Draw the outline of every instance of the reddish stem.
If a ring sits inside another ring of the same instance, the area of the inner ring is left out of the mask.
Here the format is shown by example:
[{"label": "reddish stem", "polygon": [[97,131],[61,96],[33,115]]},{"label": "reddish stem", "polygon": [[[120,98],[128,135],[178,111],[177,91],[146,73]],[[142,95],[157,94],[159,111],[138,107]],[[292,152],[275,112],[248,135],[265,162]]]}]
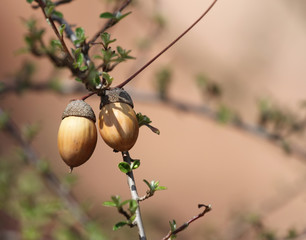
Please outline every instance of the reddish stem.
[{"label": "reddish stem", "polygon": [[209,205],[199,204],[198,207],[205,207],[204,211],[197,215],[192,218],[183,224],[175,230],[173,232],[171,231],[161,240],[166,240],[170,238],[180,232],[184,230],[193,222],[202,217],[211,210],[211,206]]},{"label": "reddish stem", "polygon": [[115,87],[116,88],[121,88],[131,81],[134,78],[146,68],[171,47],[187,33],[206,15],[215,4],[217,1],[218,0],[214,0],[212,3],[202,15],[188,28],[172,42],[165,48],[153,58],[141,68],[126,80],[120,84]]},{"label": "reddish stem", "polygon": [[83,101],[95,94],[97,93],[94,92],[92,92],[82,97],[80,100],[84,100]]}]

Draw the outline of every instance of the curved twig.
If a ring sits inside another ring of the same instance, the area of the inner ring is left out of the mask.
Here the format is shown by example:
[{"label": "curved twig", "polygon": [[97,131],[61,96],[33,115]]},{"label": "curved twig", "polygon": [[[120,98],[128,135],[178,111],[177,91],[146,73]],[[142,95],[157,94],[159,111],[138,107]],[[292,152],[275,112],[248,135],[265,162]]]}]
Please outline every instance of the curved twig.
[{"label": "curved twig", "polygon": [[200,17],[188,28],[173,41],[160,52],[147,63],[131,76],[127,79],[115,87],[116,88],[121,88],[131,81],[133,79],[146,68],[158,58],[165,52],[170,48],[186,34],[201,20],[205,17],[208,12],[210,11],[217,1],[218,0],[214,0],[212,3]]},{"label": "curved twig", "polygon": [[174,236],[178,233],[184,230],[193,222],[202,217],[207,213],[212,210],[211,205],[209,205],[199,204],[198,207],[203,207],[205,208],[204,211],[197,215],[193,217],[189,220],[181,225],[181,226],[177,228],[173,231],[169,231],[169,233],[161,240],[166,240],[170,238],[172,237],[170,236]]}]

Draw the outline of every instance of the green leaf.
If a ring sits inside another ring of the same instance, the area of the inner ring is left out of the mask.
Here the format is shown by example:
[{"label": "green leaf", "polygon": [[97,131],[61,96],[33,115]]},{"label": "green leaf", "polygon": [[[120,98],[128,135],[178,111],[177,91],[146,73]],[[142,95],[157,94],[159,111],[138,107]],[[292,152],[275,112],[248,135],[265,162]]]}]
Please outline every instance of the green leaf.
[{"label": "green leaf", "polygon": [[6,112],[2,111],[0,115],[0,130],[4,129],[7,125],[9,121],[9,114]]},{"label": "green leaf", "polygon": [[63,49],[62,45],[60,41],[61,40],[55,39],[50,41],[52,42],[50,43],[52,48],[57,49],[55,48]]},{"label": "green leaf", "polygon": [[296,229],[291,228],[290,230],[289,228],[286,239],[294,239],[298,237],[299,235]]},{"label": "green leaf", "polygon": [[117,55],[111,48],[106,49],[108,50],[101,49],[101,51],[104,62],[105,65],[109,64]]},{"label": "green leaf", "polygon": [[60,27],[59,32],[62,37],[63,35],[63,33],[66,27],[66,24],[62,24]]},{"label": "green leaf", "polygon": [[77,45],[81,45],[84,42],[86,38],[85,36],[85,32],[83,28],[82,27],[78,27],[75,32],[77,40],[74,41],[74,45],[79,46]]},{"label": "green leaf", "polygon": [[110,39],[110,35],[111,36],[109,33],[105,32],[103,32],[100,36],[101,39],[105,49],[108,49],[109,44],[114,42],[117,40],[115,39]]},{"label": "green leaf", "polygon": [[81,45],[84,41],[85,40],[76,39],[78,40],[74,40],[73,42],[75,46],[77,46]]},{"label": "green leaf", "polygon": [[131,163],[131,169],[137,169],[140,165],[140,160],[136,159]]},{"label": "green leaf", "polygon": [[102,77],[106,80],[107,84],[107,86],[110,86],[112,83],[114,79],[113,80],[113,76],[112,78],[107,72],[102,72]]},{"label": "green leaf", "polygon": [[34,138],[38,133],[41,127],[40,124],[36,123],[34,123],[32,124],[26,125],[23,129],[23,136],[25,139],[25,140],[29,142],[33,140]]},{"label": "green leaf", "polygon": [[129,220],[132,224],[133,222],[136,218],[136,214],[135,214],[131,216]]},{"label": "green leaf", "polygon": [[116,62],[122,62],[128,59],[134,59],[136,58],[131,56],[128,54],[132,51],[130,50],[126,50],[121,47],[122,46],[117,46],[117,51],[119,55],[119,56],[116,60]]},{"label": "green leaf", "polygon": [[42,173],[47,173],[49,170],[50,169],[48,161],[44,159],[42,159],[38,161],[36,166],[38,170]]},{"label": "green leaf", "polygon": [[159,135],[160,133],[159,129],[156,128],[150,125],[151,121],[152,122],[149,117],[145,116],[147,115],[142,115],[141,113],[137,113],[136,115],[138,122],[139,127],[144,126],[148,127],[151,131]]},{"label": "green leaf", "polygon": [[169,221],[171,232],[174,232],[176,229],[176,221],[174,220],[171,221],[173,222]]},{"label": "green leaf", "polygon": [[76,61],[79,68],[83,63],[84,59],[84,55],[81,53],[77,55],[77,58]]},{"label": "green leaf", "polygon": [[217,120],[221,123],[228,123],[234,119],[234,114],[231,109],[230,109],[226,106],[225,105],[221,105],[218,110],[217,113]]},{"label": "green leaf", "polygon": [[77,77],[74,79],[78,82],[82,82],[83,81],[79,78]]},{"label": "green leaf", "polygon": [[88,67],[86,66],[83,66],[79,67],[79,69],[80,71],[84,71],[88,69]]},{"label": "green leaf", "polygon": [[119,168],[121,172],[126,173],[132,172],[130,171],[132,170],[131,167],[128,163],[124,162],[120,162],[118,165]]},{"label": "green leaf", "polygon": [[[94,240],[104,240],[106,239],[104,235],[104,233],[102,233],[100,223],[99,225],[97,221],[88,221],[90,222],[85,225],[86,229],[86,231],[88,235],[87,239]],[[79,235],[75,237],[70,237],[67,239],[67,236],[66,236],[60,239],[62,239],[71,240],[75,239],[79,239],[80,237],[80,235]]]},{"label": "green leaf", "polygon": [[[17,56],[25,53],[29,53],[29,51],[30,53],[29,48],[25,47],[21,48],[20,48],[15,51],[14,50],[14,55]],[[1,88],[0,91],[1,93]]]},{"label": "green leaf", "polygon": [[94,60],[95,59],[98,59],[103,60],[103,57],[100,55],[93,55]]},{"label": "green leaf", "polygon": [[54,15],[60,18],[63,18],[63,14],[61,12],[57,11],[54,10],[53,12],[53,16]]},{"label": "green leaf", "polygon": [[35,0],[25,0],[29,3],[31,3]]},{"label": "green leaf", "polygon": [[0,82],[0,95],[1,93],[5,88],[5,86],[6,86],[4,82]]},{"label": "green leaf", "polygon": [[74,185],[75,185],[78,180],[78,177],[76,175],[72,174],[66,174],[63,179],[63,183],[70,188]]},{"label": "green leaf", "polygon": [[110,19],[111,18],[115,18],[115,17],[112,13],[108,12],[103,12],[105,13],[101,13],[99,17],[101,18],[105,18]]},{"label": "green leaf", "polygon": [[121,12],[117,12],[116,16],[116,20],[119,21],[121,20],[130,14],[132,13],[130,12],[129,12],[125,14],[122,15]]},{"label": "green leaf", "polygon": [[152,122],[149,117],[146,116],[139,112],[139,113],[136,114],[136,116],[138,121],[139,127],[144,126],[142,125],[150,124]]},{"label": "green leaf", "polygon": [[72,47],[72,52],[75,57],[78,56],[81,52],[81,48],[73,49]]},{"label": "green leaf", "polygon": [[138,204],[136,200],[130,200],[129,205],[129,211],[131,212],[132,216],[136,211],[138,207]]},{"label": "green leaf", "polygon": [[143,180],[149,188],[151,192],[155,190],[154,189],[149,182],[145,179],[143,179]]},{"label": "green leaf", "polygon": [[63,88],[61,83],[59,79],[60,78],[53,77],[55,78],[51,78],[48,83],[48,87],[54,91],[60,93],[62,92]]},{"label": "green leaf", "polygon": [[96,69],[94,64],[92,62],[89,66],[88,71],[89,72],[87,78],[88,79],[90,84],[94,87],[100,84],[101,82],[100,78],[99,73]]},{"label": "green leaf", "polygon": [[156,192],[158,190],[166,190],[168,188],[164,186],[159,186],[155,188]]},{"label": "green leaf", "polygon": [[170,86],[172,79],[172,70],[168,67],[164,66],[156,72],[156,87],[160,97],[163,100],[167,99]]},{"label": "green leaf", "polygon": [[133,201],[131,199],[127,199],[129,200],[126,200],[120,203],[121,204],[117,207],[122,207],[127,204],[131,202],[129,201]]},{"label": "green leaf", "polygon": [[113,226],[113,230],[115,231],[128,224],[127,222],[123,221],[117,223]]},{"label": "green leaf", "polygon": [[112,207],[116,207],[116,203],[115,203],[111,201],[105,201],[104,203],[103,201],[103,206]]},{"label": "green leaf", "polygon": [[83,39],[85,37],[85,33],[83,28],[82,27],[78,27],[77,29],[76,27],[76,37],[79,39]]},{"label": "green leaf", "polygon": [[116,205],[116,206],[120,206],[119,205],[121,201],[121,197],[118,195],[114,195],[116,196],[111,196],[111,198]]},{"label": "green leaf", "polygon": [[48,5],[50,6],[46,6],[44,10],[45,10],[46,16],[49,17],[51,16],[54,10],[55,6],[53,5]]}]

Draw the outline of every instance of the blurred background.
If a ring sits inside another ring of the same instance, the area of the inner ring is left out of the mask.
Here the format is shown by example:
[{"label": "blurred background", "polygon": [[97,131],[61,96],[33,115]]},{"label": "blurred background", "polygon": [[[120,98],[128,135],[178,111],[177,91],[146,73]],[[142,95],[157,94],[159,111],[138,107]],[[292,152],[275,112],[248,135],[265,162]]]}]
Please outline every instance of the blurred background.
[{"label": "blurred background", "polygon": [[[137,143],[130,152],[132,158],[141,159],[141,166],[135,173],[139,195],[145,195],[146,186],[142,180],[158,180],[168,190],[158,192],[151,198],[140,204],[148,239],[162,239],[169,230],[169,221],[175,219],[178,225],[202,211],[196,208],[198,203],[211,204],[213,210],[178,235],[178,239],[285,239],[291,237],[297,239],[306,239],[306,163],[304,127],[305,121],[306,32],[305,28],[306,4],[301,0],[273,0],[269,1],[234,0],[218,2],[208,15],[188,34],[124,88],[133,96],[135,111],[148,115],[160,131],[160,135],[153,134],[148,128],[141,128]],[[55,69],[49,59],[33,57],[30,53],[20,53],[20,49],[25,47],[24,38],[26,31],[23,21],[32,17],[38,21],[38,26],[46,29],[46,39],[56,37],[44,19],[40,9],[34,9],[25,1],[15,1],[3,0],[1,11],[1,82],[0,107],[24,135],[31,139],[26,146],[21,146],[4,126],[0,134],[1,172],[0,239],[137,239],[137,230],[126,228],[113,232],[111,227],[122,218],[115,209],[102,206],[113,195],[120,195],[123,200],[130,198],[125,175],[116,168],[121,159],[121,154],[115,153],[98,137],[96,150],[89,161],[68,174],[68,168],[60,158],[57,148],[57,134],[62,112],[71,99],[80,98],[86,94],[78,92],[82,87],[67,70]],[[110,73],[117,85],[135,72],[198,18],[211,2],[207,0],[177,1],[136,1],[123,11],[132,13],[109,31],[118,45],[132,50],[131,55],[137,58],[121,64]],[[76,27],[82,26],[90,39],[106,21],[99,18],[100,13],[113,10],[114,3],[100,0],[76,0],[58,7],[69,23]],[[37,90],[4,91],[5,87],[14,84],[15,80],[30,75],[34,83],[55,83],[62,88],[61,94],[53,89]],[[29,146],[35,153],[36,164],[23,164]],[[99,97],[94,96],[86,100],[99,115]],[[63,191],[54,190],[50,172],[59,179]],[[91,225],[83,225],[89,220],[76,211],[79,207],[88,213]],[[64,193],[72,191],[77,201],[67,199]]]}]

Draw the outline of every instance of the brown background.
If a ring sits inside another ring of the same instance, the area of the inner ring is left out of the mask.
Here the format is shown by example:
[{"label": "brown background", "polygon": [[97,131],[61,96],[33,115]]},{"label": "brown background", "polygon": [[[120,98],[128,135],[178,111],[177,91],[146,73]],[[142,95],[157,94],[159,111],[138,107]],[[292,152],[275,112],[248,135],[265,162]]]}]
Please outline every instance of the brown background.
[{"label": "brown background", "polygon": [[[204,229],[217,229],[221,232],[233,228],[233,212],[253,212],[264,217],[264,222],[279,234],[283,234],[292,227],[302,230],[306,224],[305,163],[301,159],[285,155],[281,149],[257,137],[239,131],[229,126],[219,124],[202,116],[178,111],[159,103],[148,103],[135,98],[135,110],[149,116],[162,133],[158,137],[145,128],[141,129],[138,141],[131,151],[132,157],[141,159],[141,168],[135,172],[140,194],[146,191],[141,179],[158,180],[169,189],[142,203],[142,210],[145,221],[154,225],[147,226],[149,239],[160,238],[168,231],[168,220],[175,219],[180,223],[197,213],[197,203],[211,203],[214,210],[181,235],[179,239],[203,239]],[[185,37],[147,70],[134,80],[127,89],[154,92],[153,71],[166,64],[175,70],[170,96],[174,98],[200,104],[202,99],[195,83],[195,74],[202,72],[219,82],[225,90],[224,101],[241,113],[242,118],[253,124],[256,118],[256,101],[261,97],[269,96],[273,101],[286,108],[296,109],[301,100],[305,100],[306,52],[305,4],[301,1],[232,0],[219,2],[208,16]],[[0,99],[1,107],[8,110],[20,125],[34,121],[42,124],[42,130],[33,144],[39,155],[49,158],[52,169],[60,176],[66,174],[67,169],[57,153],[56,140],[61,113],[70,99],[81,96],[60,96],[53,93],[26,93],[20,96],[8,95]],[[80,200],[93,203],[93,212],[104,222],[104,227],[109,228],[119,218],[112,209],[102,207],[101,202],[108,200],[111,195],[117,194],[129,199],[125,176],[116,168],[121,156],[113,153],[99,137],[96,150],[89,162],[74,171],[80,177],[74,191]],[[167,28],[154,41],[151,51],[138,55],[137,49],[132,51],[137,60],[122,64],[112,73],[118,83],[126,78],[182,31],[203,12],[210,2],[198,0],[188,1],[168,1],[157,2],[157,7],[167,19]],[[22,37],[26,33],[19,18],[33,16],[40,20],[40,24],[47,27],[40,11],[33,11],[25,1],[4,0],[1,10],[1,77],[5,79],[20,66],[24,59],[35,59],[27,55],[15,56],[14,51],[24,46]],[[153,2],[139,1],[139,5],[128,18],[111,31],[118,44],[128,49],[136,49],[136,43],[139,39],[150,35],[151,27],[150,17],[154,6]],[[92,36],[103,23],[97,16],[107,9],[97,1],[78,0],[60,9],[68,21],[84,27],[88,36]],[[45,80],[53,70],[48,60],[39,58],[38,79]],[[98,115],[99,98],[93,97],[87,101]],[[74,84],[68,72],[61,72],[65,84]],[[121,233],[113,233],[114,238]]]}]

